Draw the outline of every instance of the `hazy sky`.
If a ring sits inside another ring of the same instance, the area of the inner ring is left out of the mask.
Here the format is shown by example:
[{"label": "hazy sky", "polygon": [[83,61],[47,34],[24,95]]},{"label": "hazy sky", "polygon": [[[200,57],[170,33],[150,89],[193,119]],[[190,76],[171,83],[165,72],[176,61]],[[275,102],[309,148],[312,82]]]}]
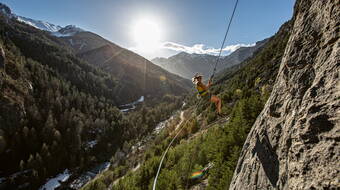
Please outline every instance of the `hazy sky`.
[{"label": "hazy sky", "polygon": [[[70,24],[76,25],[82,28],[96,33],[123,47],[131,49],[148,58],[152,58],[158,56],[169,56],[181,51],[186,51],[190,53],[215,53],[220,46],[235,0],[54,0],[0,0],[0,2],[7,4],[17,15],[45,21],[62,26]],[[239,3],[226,45],[231,47],[226,48],[225,54],[229,53],[234,50],[240,45],[250,45],[258,41],[271,36],[276,32],[283,23],[291,18],[295,0],[239,0]]]}]

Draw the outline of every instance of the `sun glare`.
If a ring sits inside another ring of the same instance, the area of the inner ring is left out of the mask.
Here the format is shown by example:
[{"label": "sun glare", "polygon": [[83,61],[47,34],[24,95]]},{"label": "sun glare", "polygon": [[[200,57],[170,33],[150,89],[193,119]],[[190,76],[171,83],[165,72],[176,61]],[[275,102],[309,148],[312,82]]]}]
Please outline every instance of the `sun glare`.
[{"label": "sun glare", "polygon": [[142,52],[149,53],[156,51],[159,47],[160,46],[161,34],[162,34],[159,26],[158,23],[150,19],[143,19],[136,21],[136,22],[133,27],[133,31],[132,32],[133,38],[137,46],[137,49]]}]

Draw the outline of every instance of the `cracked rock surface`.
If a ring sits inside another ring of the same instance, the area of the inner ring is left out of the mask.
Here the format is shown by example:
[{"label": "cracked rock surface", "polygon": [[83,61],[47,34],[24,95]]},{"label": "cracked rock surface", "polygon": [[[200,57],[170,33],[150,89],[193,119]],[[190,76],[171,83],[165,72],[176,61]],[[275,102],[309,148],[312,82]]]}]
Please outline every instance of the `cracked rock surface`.
[{"label": "cracked rock surface", "polygon": [[297,0],[295,7],[293,19],[294,24],[271,96],[256,121],[250,132],[242,150],[230,187],[231,190],[265,189],[335,189],[340,188],[340,107],[340,42],[339,38],[340,16],[339,0]]}]

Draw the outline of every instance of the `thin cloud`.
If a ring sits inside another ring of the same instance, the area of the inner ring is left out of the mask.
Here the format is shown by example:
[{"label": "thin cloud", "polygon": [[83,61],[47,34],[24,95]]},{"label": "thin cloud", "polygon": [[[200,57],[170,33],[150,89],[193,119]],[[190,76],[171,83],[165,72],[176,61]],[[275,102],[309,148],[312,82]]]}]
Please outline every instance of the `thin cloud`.
[{"label": "thin cloud", "polygon": [[[165,42],[162,44],[162,48],[180,52],[184,52],[192,54],[192,53],[201,54],[207,54],[216,55],[219,53],[220,49],[216,48],[205,48],[205,45],[203,44],[196,44],[192,46],[187,46],[180,44],[172,42]],[[242,47],[250,47],[255,46],[255,43],[251,44],[237,44],[226,46],[222,51],[222,55],[226,55],[231,53]]]}]

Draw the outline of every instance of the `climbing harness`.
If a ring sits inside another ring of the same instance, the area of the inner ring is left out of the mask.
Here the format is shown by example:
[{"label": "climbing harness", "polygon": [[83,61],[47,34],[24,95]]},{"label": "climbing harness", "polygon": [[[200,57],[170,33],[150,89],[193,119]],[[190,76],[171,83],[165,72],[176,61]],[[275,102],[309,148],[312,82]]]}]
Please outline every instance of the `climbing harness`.
[{"label": "climbing harness", "polygon": [[196,89],[198,90],[198,93],[200,97],[205,96],[208,92],[208,90],[206,90],[202,87],[198,85],[196,85]]},{"label": "climbing harness", "polygon": [[[216,60],[215,64],[211,77],[210,76],[210,80],[211,82],[215,74],[218,63],[220,59],[227,36],[229,32],[232,21],[238,4],[238,1],[240,0],[236,0],[231,17],[230,18],[226,32],[220,49],[219,54]],[[156,190],[157,181],[163,162],[165,157],[168,151],[177,137],[180,133],[185,127],[187,125],[185,125],[189,120],[186,121],[186,122],[180,129],[169,144],[162,156],[157,172],[154,181],[153,186],[153,190]],[[199,104],[202,100],[201,98],[195,105],[195,110],[197,110],[198,103]],[[191,168],[191,167],[192,166],[188,167]],[[197,147],[196,148],[197,150]],[[187,190],[187,187],[186,188]]]}]

